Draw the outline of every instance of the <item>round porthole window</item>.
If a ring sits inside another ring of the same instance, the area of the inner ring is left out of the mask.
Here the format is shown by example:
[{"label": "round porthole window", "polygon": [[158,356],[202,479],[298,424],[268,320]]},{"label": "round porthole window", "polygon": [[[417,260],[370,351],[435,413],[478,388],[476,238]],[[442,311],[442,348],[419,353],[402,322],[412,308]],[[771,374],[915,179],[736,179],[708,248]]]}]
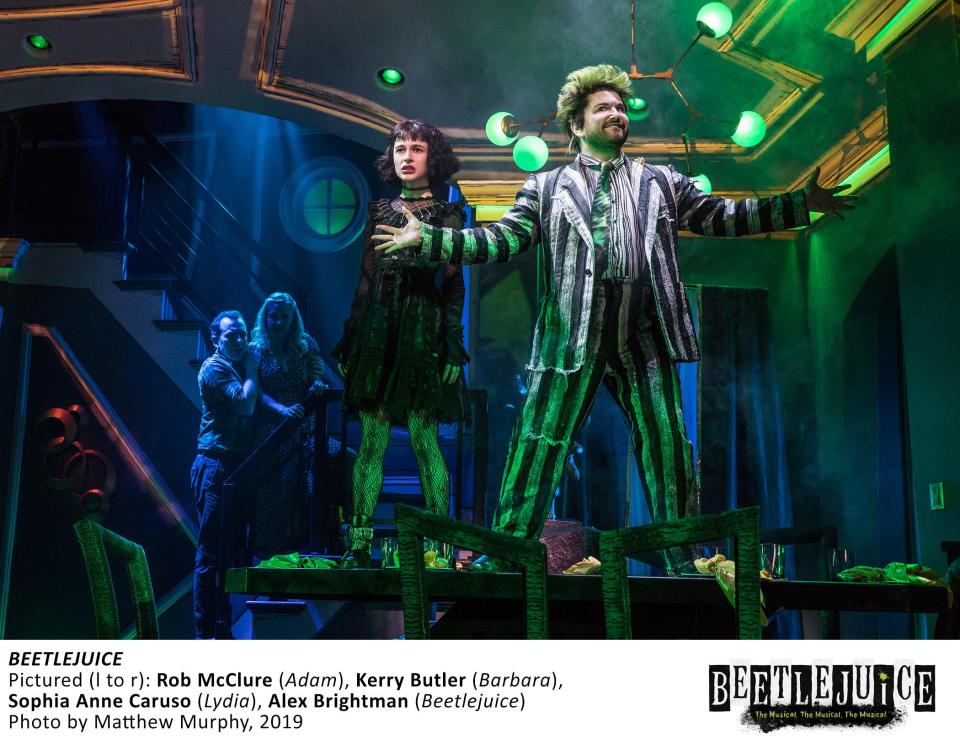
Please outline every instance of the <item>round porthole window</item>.
[{"label": "round porthole window", "polygon": [[370,198],[369,185],[354,165],[345,160],[329,157],[322,157],[305,162],[289,177],[281,192],[280,213],[283,226],[288,235],[303,248],[320,253],[334,252],[351,243],[363,230],[366,205]]}]

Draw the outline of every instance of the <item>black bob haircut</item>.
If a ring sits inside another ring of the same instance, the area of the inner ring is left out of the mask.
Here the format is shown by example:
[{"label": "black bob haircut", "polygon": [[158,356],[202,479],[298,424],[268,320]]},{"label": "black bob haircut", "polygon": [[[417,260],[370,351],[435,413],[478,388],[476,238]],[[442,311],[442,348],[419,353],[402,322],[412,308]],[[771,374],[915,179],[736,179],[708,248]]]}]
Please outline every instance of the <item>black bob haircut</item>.
[{"label": "black bob haircut", "polygon": [[397,140],[412,140],[425,142],[428,146],[428,178],[430,186],[445,183],[460,167],[460,162],[454,154],[447,136],[436,127],[418,120],[404,120],[394,126],[391,132],[383,155],[376,159],[375,165],[382,180],[391,186],[402,187],[402,182],[396,173],[393,160],[393,148]]}]

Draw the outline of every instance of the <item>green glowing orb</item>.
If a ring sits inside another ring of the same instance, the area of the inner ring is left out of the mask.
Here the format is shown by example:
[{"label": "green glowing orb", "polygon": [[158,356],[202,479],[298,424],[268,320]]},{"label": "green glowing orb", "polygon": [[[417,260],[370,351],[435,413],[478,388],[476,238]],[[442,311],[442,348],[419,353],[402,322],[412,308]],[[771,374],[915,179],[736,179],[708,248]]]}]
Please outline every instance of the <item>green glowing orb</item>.
[{"label": "green glowing orb", "polygon": [[394,68],[383,68],[377,72],[377,81],[380,87],[384,89],[391,90],[398,88],[404,84],[405,78],[402,72]]},{"label": "green glowing orb", "polygon": [[766,133],[766,124],[763,118],[758,113],[751,111],[743,111],[736,130],[731,137],[733,141],[741,147],[748,148],[757,145],[762,141]]},{"label": "green glowing orb", "polygon": [[505,146],[511,144],[517,139],[518,133],[518,128],[514,128],[517,122],[515,117],[511,114],[507,112],[499,112],[490,116],[487,120],[485,130],[487,138],[494,144],[500,146]]},{"label": "green glowing orb", "polygon": [[539,136],[527,135],[518,140],[513,150],[513,157],[516,164],[520,169],[530,172],[538,170],[547,162],[549,155],[547,144]]},{"label": "green glowing orb", "polygon": [[632,121],[640,121],[649,117],[650,113],[649,105],[645,99],[637,97],[626,98],[626,106],[628,119]]},{"label": "green glowing orb", "polygon": [[712,193],[712,184],[707,175],[701,173],[691,177],[691,179],[696,187],[702,192],[708,195]]},{"label": "green glowing orb", "polygon": [[28,35],[26,39],[28,44],[35,49],[40,50],[49,50],[52,46],[51,42],[45,36],[38,34],[31,34],[33,35]]},{"label": "green glowing orb", "polygon": [[723,2],[710,2],[703,6],[699,11],[696,18],[698,29],[705,35],[712,38],[717,38],[726,34],[732,26],[733,18],[730,10]]}]

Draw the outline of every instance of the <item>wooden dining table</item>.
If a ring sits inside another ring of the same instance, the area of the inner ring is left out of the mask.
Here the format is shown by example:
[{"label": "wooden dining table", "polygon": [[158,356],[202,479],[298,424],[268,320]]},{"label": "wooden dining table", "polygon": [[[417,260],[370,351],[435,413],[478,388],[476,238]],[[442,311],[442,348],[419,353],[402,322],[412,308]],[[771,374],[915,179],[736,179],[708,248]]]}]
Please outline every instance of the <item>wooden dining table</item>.
[{"label": "wooden dining table", "polygon": [[[938,616],[937,637],[957,637],[957,608],[951,608],[946,587],[906,584],[784,580],[761,581],[768,614],[784,609],[842,612],[934,613]],[[401,595],[399,571],[393,568],[352,570],[248,567],[228,570],[226,581],[226,591],[273,598],[365,602],[399,601]],[[678,577],[628,577],[631,605],[639,619],[655,614],[700,612],[693,625],[677,622],[675,616],[664,616],[677,624],[677,639],[685,636],[717,638],[721,630],[728,637],[735,635],[734,613],[714,579],[708,576],[686,576]],[[433,603],[452,604],[446,613],[481,623],[486,612],[502,620],[504,613],[514,613],[522,620],[522,609],[512,605],[523,599],[522,576],[518,573],[480,573],[446,570],[427,570],[428,596]],[[600,630],[587,625],[573,631],[586,639],[602,634],[602,596],[600,575],[551,575],[546,579],[551,623],[565,619],[589,618],[595,623],[600,612]],[[457,631],[449,621],[444,628],[466,639],[466,632]],[[694,629],[695,633],[683,634],[684,629]],[[709,623],[716,627],[702,628]]]}]

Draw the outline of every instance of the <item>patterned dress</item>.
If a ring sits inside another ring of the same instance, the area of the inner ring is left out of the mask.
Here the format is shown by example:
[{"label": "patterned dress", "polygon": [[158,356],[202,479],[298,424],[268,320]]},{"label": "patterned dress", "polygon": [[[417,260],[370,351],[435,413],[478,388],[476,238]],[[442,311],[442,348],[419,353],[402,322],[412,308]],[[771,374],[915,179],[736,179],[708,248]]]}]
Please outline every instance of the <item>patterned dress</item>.
[{"label": "patterned dress", "polygon": [[[311,503],[314,492],[314,417],[310,415],[276,453],[275,458],[282,461],[278,468],[253,494],[253,506],[250,518],[252,551],[257,557],[265,558],[276,554],[300,551],[309,544]],[[306,335],[307,349],[304,353],[291,352],[282,361],[267,347],[262,350],[259,371],[262,392],[285,406],[302,402],[311,384],[308,368],[310,355],[320,355],[317,341]],[[284,419],[275,413],[260,406],[257,413],[257,445],[271,434]]]},{"label": "patterned dress", "polygon": [[371,238],[373,227],[378,224],[401,226],[406,222],[401,208],[409,208],[424,222],[440,226],[462,227],[464,216],[461,202],[449,203],[435,198],[376,200],[368,206],[368,221],[360,279],[350,315],[344,325],[343,336],[331,353],[348,367],[344,403],[349,411],[385,409],[392,425],[406,426],[409,413],[424,413],[429,419],[447,423],[469,420],[469,403],[463,373],[453,385],[441,381],[444,365],[461,365],[470,360],[464,346],[461,321],[465,291],[461,267],[456,265],[416,266],[407,254],[384,255],[374,249],[375,243]]}]

